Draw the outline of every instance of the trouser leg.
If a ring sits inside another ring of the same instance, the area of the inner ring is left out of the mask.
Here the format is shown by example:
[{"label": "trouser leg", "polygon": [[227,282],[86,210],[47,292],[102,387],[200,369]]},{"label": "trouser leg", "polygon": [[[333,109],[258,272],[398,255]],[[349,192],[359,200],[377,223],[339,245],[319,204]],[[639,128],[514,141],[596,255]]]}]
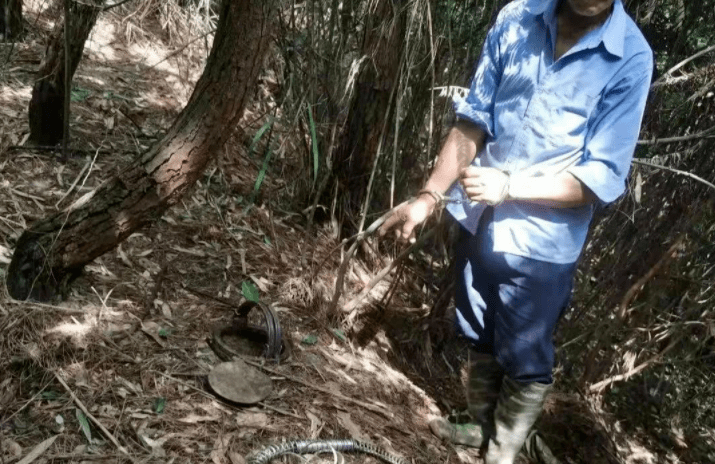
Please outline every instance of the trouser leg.
[{"label": "trouser leg", "polygon": [[484,434],[488,439],[487,464],[511,464],[521,448],[540,412],[551,383],[554,354],[552,338],[555,326],[570,298],[575,263],[563,264],[551,263],[494,251],[493,232],[489,216],[485,217],[476,236],[466,236],[457,255],[458,280],[456,300],[458,325],[464,335],[473,342],[478,351],[493,356],[505,374],[494,415],[493,430]]}]

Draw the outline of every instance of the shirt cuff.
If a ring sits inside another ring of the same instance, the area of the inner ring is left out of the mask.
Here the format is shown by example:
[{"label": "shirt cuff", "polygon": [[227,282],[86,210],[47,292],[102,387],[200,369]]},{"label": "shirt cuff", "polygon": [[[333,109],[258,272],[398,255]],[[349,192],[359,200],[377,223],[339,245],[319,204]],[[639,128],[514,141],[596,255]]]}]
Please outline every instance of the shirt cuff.
[{"label": "shirt cuff", "polygon": [[605,163],[598,161],[588,161],[572,167],[566,170],[575,177],[593,192],[600,201],[605,204],[613,202],[621,196],[625,190],[625,180],[618,176]]},{"label": "shirt cuff", "polygon": [[453,104],[456,115],[459,119],[466,120],[482,128],[490,138],[494,137],[492,129],[492,118],[489,112],[476,110],[473,106],[465,100],[456,100]]}]

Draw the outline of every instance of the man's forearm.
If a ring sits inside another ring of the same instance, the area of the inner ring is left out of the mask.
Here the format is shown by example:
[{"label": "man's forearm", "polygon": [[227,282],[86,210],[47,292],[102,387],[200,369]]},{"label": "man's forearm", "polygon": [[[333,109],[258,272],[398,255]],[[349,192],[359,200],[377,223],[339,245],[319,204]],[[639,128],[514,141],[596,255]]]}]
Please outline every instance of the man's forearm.
[{"label": "man's forearm", "polygon": [[451,130],[441,150],[433,171],[425,186],[425,189],[443,193],[458,179],[462,169],[470,165],[483,146],[485,137],[485,132],[477,126],[463,121],[457,123]]},{"label": "man's forearm", "polygon": [[580,181],[570,173],[565,172],[552,176],[520,178],[517,174],[511,179],[507,201],[522,201],[546,206],[554,208],[563,208],[576,207],[596,202],[596,196]]}]

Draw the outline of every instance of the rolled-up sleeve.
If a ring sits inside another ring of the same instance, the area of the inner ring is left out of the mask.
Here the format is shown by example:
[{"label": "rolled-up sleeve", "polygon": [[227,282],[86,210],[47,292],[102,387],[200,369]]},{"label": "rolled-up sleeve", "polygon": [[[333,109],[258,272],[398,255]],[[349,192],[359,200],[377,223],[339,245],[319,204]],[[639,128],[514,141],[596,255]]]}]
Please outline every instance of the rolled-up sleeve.
[{"label": "rolled-up sleeve", "polygon": [[625,191],[627,177],[638,138],[646,102],[650,86],[653,66],[652,55],[646,52],[632,57],[614,80],[614,84],[607,86],[590,124],[581,161],[567,170],[592,191],[602,203],[612,203]]},{"label": "rolled-up sleeve", "polygon": [[499,35],[500,21],[498,20],[494,27],[490,30],[484,43],[482,53],[477,65],[468,93],[466,97],[455,96],[453,103],[454,110],[458,118],[470,121],[484,129],[490,137],[494,137],[494,123],[493,118],[495,97],[501,74],[501,68],[499,56]]}]

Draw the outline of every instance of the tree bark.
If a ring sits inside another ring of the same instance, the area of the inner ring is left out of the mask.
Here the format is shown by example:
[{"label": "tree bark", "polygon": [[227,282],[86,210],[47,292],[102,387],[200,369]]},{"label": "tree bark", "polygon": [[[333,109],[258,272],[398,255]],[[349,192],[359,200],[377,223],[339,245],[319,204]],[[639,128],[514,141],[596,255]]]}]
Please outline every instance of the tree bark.
[{"label": "tree bark", "polygon": [[356,216],[363,200],[380,141],[394,124],[384,124],[390,116],[390,100],[393,89],[397,86],[404,39],[405,20],[404,3],[398,0],[380,0],[368,16],[363,45],[363,55],[370,58],[363,65],[357,80],[345,127],[336,152],[334,176],[338,184],[338,192],[344,200],[342,211],[345,217]]},{"label": "tree bark", "polygon": [[14,42],[20,40],[24,31],[23,29],[22,0],[0,0],[0,37],[9,42]]},{"label": "tree bark", "polygon": [[65,83],[65,75],[71,80],[78,66],[82,56],[85,43],[96,22],[104,1],[97,0],[94,5],[87,3],[72,2],[70,17],[71,22],[70,33],[69,72],[65,72],[64,21],[58,21],[48,43],[45,56],[38,71],[38,77],[34,85],[28,111],[30,130],[29,143],[34,144],[48,146],[56,145],[63,140]]},{"label": "tree bark", "polygon": [[159,218],[165,210],[176,203],[198,178],[208,163],[225,143],[240,117],[255,88],[264,57],[267,52],[275,15],[269,13],[270,3],[259,0],[223,0],[218,27],[211,52],[204,71],[187,105],[163,138],[147,153],[115,177],[109,180],[65,211],[48,218],[23,233],[18,242],[8,272],[7,285],[10,295],[18,300],[30,298],[45,301],[64,291],[67,285],[81,270],[86,263],[114,248],[133,232]]}]

